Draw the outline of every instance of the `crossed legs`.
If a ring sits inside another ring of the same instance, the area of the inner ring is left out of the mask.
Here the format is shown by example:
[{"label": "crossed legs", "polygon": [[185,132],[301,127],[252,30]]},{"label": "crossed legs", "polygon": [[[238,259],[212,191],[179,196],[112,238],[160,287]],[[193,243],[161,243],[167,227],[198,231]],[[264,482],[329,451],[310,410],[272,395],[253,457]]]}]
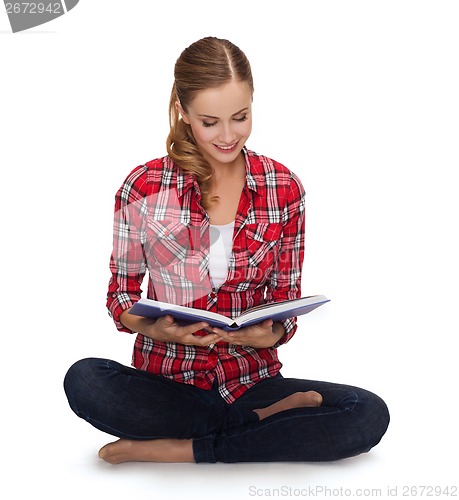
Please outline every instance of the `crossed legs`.
[{"label": "crossed legs", "polygon": [[386,405],[379,397],[367,391],[353,387],[329,383],[277,377],[263,381],[251,388],[232,405],[226,404],[216,390],[204,391],[193,386],[178,383],[124,366],[111,360],[89,359],[75,363],[65,377],[64,385],[70,405],[76,414],[101,430],[121,438],[100,448],[99,456],[111,464],[129,461],[184,462],[293,461],[317,461],[334,460],[365,452],[379,442],[389,423],[389,415]]}]

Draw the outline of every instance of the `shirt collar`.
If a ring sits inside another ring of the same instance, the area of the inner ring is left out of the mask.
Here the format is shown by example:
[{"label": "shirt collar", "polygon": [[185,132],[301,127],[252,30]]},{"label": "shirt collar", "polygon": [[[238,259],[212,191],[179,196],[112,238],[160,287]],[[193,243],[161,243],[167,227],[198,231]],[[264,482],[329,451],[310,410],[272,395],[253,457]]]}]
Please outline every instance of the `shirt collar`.
[{"label": "shirt collar", "polygon": [[[266,181],[263,166],[257,154],[249,150],[244,146],[242,151],[244,155],[246,170],[246,175],[247,187],[251,190],[261,195],[265,192]],[[182,171],[180,168],[177,174],[177,188],[178,196],[182,197],[190,188],[194,187],[199,195],[200,193],[199,186],[195,175],[191,173]]]},{"label": "shirt collar", "polygon": [[200,194],[199,186],[195,175],[191,173],[178,169],[176,180],[177,184],[177,192],[179,197],[182,197],[188,190],[194,186],[197,192]]},{"label": "shirt collar", "polygon": [[258,155],[252,151],[248,150],[244,147],[243,152],[245,157],[247,185],[249,189],[261,195],[263,195],[265,191],[266,182],[263,165],[260,160]]}]

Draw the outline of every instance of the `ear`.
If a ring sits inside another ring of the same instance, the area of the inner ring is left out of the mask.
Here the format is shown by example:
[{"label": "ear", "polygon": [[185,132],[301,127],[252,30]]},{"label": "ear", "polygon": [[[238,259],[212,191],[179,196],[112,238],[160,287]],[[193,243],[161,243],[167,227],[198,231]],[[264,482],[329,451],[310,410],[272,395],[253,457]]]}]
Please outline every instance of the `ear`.
[{"label": "ear", "polygon": [[175,106],[177,110],[181,116],[183,120],[186,124],[188,124],[190,123],[189,118],[187,114],[183,109],[183,108],[180,102],[176,100],[175,105]]}]

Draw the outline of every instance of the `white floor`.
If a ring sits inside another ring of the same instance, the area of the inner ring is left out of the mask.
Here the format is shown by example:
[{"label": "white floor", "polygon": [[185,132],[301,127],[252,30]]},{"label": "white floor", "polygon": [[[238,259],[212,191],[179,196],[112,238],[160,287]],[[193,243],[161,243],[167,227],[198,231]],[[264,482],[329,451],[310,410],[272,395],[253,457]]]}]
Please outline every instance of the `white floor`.
[{"label": "white floor", "polygon": [[[119,500],[139,495],[148,498],[173,499],[181,498],[212,499],[246,499],[278,496],[290,498],[314,496],[321,498],[354,495],[386,497],[388,491],[398,491],[400,498],[407,487],[450,487],[457,484],[457,460],[451,456],[451,450],[457,442],[457,435],[448,441],[445,429],[436,429],[422,416],[411,427],[396,411],[390,430],[381,444],[368,454],[334,463],[324,464],[161,464],[131,463],[112,466],[97,458],[97,449],[110,439],[72,416],[63,404],[57,404],[53,413],[45,418],[30,413],[31,426],[23,431],[23,437],[15,440],[16,446],[11,445],[8,459],[4,461],[2,487],[10,492],[6,498],[21,498],[35,494],[42,497],[71,499],[104,497]],[[418,439],[414,439],[415,431],[421,431],[425,424],[425,430]],[[37,420],[46,425],[43,430],[36,429]],[[63,395],[54,394],[62,400]]]},{"label": "white floor", "polygon": [[[342,373],[341,381],[356,383],[358,378],[363,385],[384,396],[391,410],[392,421],[386,436],[370,453],[335,463],[265,464],[161,464],[131,463],[112,466],[97,458],[97,449],[114,439],[96,430],[75,416],[68,407],[61,384],[67,361],[54,362],[48,357],[49,364],[41,367],[38,363],[28,389],[24,376],[16,379],[21,385],[5,392],[3,411],[7,427],[3,437],[8,453],[4,458],[2,488],[13,491],[6,498],[14,499],[37,494],[52,498],[63,497],[70,499],[103,497],[118,500],[139,495],[149,498],[243,499],[273,497],[297,498],[313,496],[320,498],[355,495],[386,497],[388,491],[401,497],[406,488],[436,487],[449,488],[458,484],[456,450],[459,443],[456,430],[457,404],[454,399],[452,379],[430,383],[430,375],[412,364],[411,370],[399,364],[396,358],[383,362],[386,349],[382,349],[373,362],[363,361],[354,369],[346,369],[346,364],[337,367],[339,358],[330,353],[330,367],[321,368],[324,354],[311,361],[309,369],[297,362],[296,369],[284,370],[286,376],[299,376],[301,372],[329,372],[334,380]],[[294,347],[284,346],[284,359],[286,363],[293,361],[298,350],[304,351],[311,342],[298,336]],[[126,363],[129,340],[119,336],[118,352],[108,347],[109,355]],[[310,329],[316,329],[328,314],[318,313],[309,319]],[[76,358],[88,355],[76,348]],[[74,358],[67,347],[64,358]],[[77,341],[75,345],[84,351],[90,351]],[[316,347],[323,352],[322,342],[316,341]],[[100,344],[95,346],[94,354],[99,355]],[[382,366],[387,367],[387,374],[380,371]],[[436,366],[437,376],[442,368]]]}]

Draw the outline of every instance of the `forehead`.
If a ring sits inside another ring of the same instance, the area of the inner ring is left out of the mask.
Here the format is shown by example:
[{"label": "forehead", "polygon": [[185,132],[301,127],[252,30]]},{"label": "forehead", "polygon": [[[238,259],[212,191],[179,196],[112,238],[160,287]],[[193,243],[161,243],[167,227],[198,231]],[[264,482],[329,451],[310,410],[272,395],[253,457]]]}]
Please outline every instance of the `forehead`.
[{"label": "forehead", "polygon": [[249,85],[245,82],[235,81],[234,80],[220,87],[218,87],[201,91],[197,93],[189,106],[189,110],[195,114],[201,114],[210,116],[221,117],[231,116],[241,110],[250,107],[252,95]]}]

